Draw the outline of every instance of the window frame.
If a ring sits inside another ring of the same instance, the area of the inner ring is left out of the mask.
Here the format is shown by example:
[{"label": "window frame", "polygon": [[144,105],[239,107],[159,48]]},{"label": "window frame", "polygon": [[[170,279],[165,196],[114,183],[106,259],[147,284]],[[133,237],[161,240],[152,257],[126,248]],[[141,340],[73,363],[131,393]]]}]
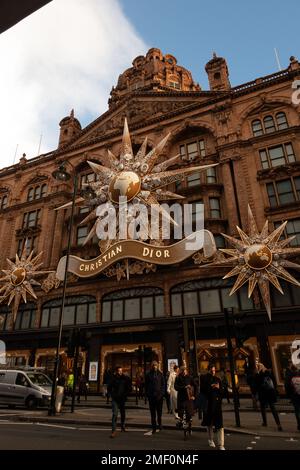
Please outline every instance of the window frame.
[{"label": "window frame", "polygon": [[[66,297],[66,307],[75,306],[74,319],[74,324],[64,324],[64,326],[72,326],[92,324],[97,322],[97,300],[95,296],[89,295],[80,295],[76,296],[70,296]],[[41,328],[55,328],[58,326],[61,313],[61,299],[57,298],[45,302],[42,306],[40,319],[39,326]],[[86,322],[80,323],[77,322],[78,317],[77,312],[79,306],[87,304]],[[58,323],[54,325],[51,319],[51,312],[55,310],[55,314],[58,313]],[[45,316],[48,321],[43,322]],[[96,321],[90,321],[94,317]],[[42,323],[47,323],[43,325]],[[95,309],[95,312],[92,311]],[[56,311],[58,308],[58,312]]]},{"label": "window frame", "polygon": [[[271,208],[283,206],[294,203],[300,201],[300,175],[298,176],[292,177],[279,180],[266,183],[266,189],[269,202],[269,205]],[[277,185],[281,183],[286,181],[290,181],[292,192],[279,193],[278,190]],[[280,200],[280,196],[287,194],[293,194],[293,201],[282,203]],[[276,204],[271,204],[271,201],[270,196],[275,200]],[[296,183],[299,183],[299,191],[297,188]],[[269,189],[272,188],[273,195],[272,193],[271,195]]]},{"label": "window frame", "polygon": [[[266,169],[275,168],[279,166],[285,165],[296,162],[296,157],[294,149],[292,142],[284,142],[280,144],[274,145],[260,149],[259,148],[259,153],[260,161],[262,169]],[[271,156],[271,151],[280,148],[282,149],[282,157],[275,158]],[[284,162],[277,165],[272,164],[281,158],[284,158]],[[289,152],[289,147],[292,151],[292,153]]]}]

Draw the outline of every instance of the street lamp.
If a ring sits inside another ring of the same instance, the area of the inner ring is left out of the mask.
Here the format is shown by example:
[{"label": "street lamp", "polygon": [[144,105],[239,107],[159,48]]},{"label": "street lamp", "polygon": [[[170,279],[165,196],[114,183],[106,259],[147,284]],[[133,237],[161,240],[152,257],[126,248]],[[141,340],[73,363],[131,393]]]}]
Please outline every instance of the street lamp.
[{"label": "street lamp", "polygon": [[234,360],[233,355],[233,349],[232,345],[230,327],[229,314],[233,314],[233,308],[224,308],[224,312],[226,332],[228,350],[228,354],[230,366],[230,370],[232,387],[234,406],[236,426],[240,428],[240,424],[239,405],[237,391],[235,380]]},{"label": "street lamp", "polygon": [[64,275],[63,288],[61,308],[59,324],[58,340],[55,359],[54,372],[52,387],[50,406],[48,413],[49,416],[54,416],[56,411],[55,408],[56,391],[58,376],[59,359],[59,355],[61,343],[63,323],[64,311],[66,294],[67,278],[69,259],[71,245],[72,229],[75,203],[77,191],[78,181],[77,175],[74,166],[69,162],[63,162],[58,169],[53,172],[52,175],[57,181],[65,182],[70,180],[72,176],[67,172],[66,167],[67,164],[70,164],[73,169],[73,192],[71,210],[71,214],[69,222],[68,233],[68,240],[66,256],[65,271]]}]

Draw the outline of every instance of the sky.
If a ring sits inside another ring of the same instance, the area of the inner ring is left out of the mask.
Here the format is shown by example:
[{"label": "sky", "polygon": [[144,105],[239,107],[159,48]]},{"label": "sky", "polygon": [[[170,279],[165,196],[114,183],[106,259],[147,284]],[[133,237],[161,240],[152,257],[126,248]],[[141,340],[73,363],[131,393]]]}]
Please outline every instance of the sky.
[{"label": "sky", "polygon": [[179,64],[191,70],[195,81],[204,89],[209,88],[204,67],[214,51],[227,59],[232,86],[278,71],[274,50],[276,46],[282,68],[287,68],[291,54],[300,57],[298,33],[299,29],[300,7],[298,0],[247,0],[216,0],[209,2],[201,0],[53,0],[52,2],[0,35],[1,72],[0,77],[0,168],[6,167],[18,161],[24,152],[28,159],[56,148],[59,134],[59,121],[74,108],[76,116],[84,127],[106,110],[110,89],[116,82],[119,74],[129,67],[136,56],[143,54],[151,47],[159,47],[164,54],[169,53],[176,57]]}]

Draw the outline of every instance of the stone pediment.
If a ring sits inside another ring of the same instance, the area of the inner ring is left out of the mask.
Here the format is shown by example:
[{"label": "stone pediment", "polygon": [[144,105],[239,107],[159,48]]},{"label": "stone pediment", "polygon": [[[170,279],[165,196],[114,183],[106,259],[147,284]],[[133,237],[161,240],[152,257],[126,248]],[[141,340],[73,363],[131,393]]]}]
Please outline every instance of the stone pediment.
[{"label": "stone pediment", "polygon": [[180,113],[182,111],[187,110],[194,105],[196,105],[203,101],[206,101],[209,97],[202,93],[206,96],[188,96],[184,98],[162,97],[137,98],[128,100],[116,109],[109,110],[84,129],[79,136],[67,145],[64,150],[71,148],[83,143],[88,143],[96,139],[103,137],[108,137],[112,134],[123,132],[124,118],[127,118],[129,127],[133,128],[140,123],[145,123],[160,118],[165,115]]}]

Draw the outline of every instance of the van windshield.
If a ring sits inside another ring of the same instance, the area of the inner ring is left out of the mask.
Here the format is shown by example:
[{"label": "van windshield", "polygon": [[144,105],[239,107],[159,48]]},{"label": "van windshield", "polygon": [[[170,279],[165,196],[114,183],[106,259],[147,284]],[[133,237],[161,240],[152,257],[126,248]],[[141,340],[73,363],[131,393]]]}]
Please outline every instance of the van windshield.
[{"label": "van windshield", "polygon": [[47,376],[41,373],[29,372],[27,372],[27,374],[32,383],[36,385],[43,386],[50,386],[52,382],[51,381]]}]

